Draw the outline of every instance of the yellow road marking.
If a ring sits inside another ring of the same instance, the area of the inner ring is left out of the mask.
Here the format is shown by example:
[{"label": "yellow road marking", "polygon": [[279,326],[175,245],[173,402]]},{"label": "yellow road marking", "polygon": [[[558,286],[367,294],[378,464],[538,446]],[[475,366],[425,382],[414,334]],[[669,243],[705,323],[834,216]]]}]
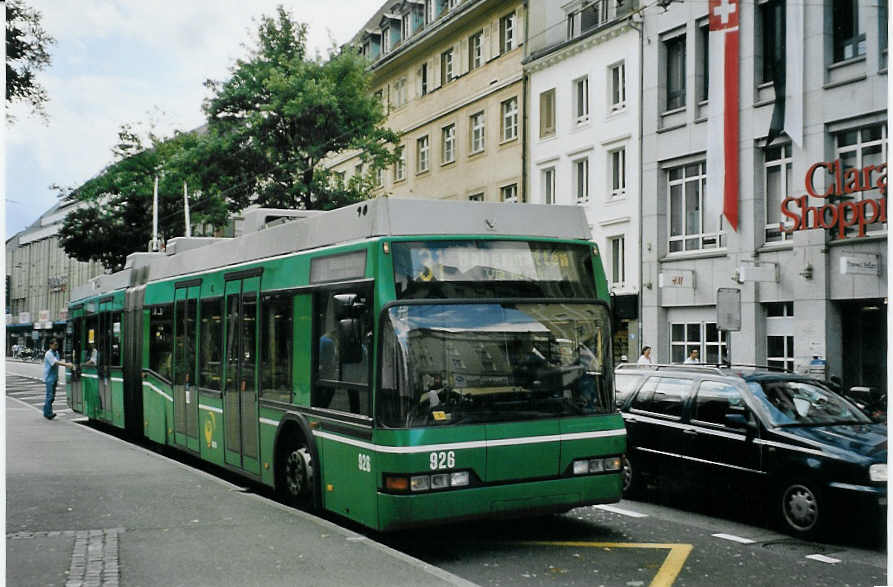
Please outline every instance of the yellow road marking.
[{"label": "yellow road marking", "polygon": [[667,587],[671,586],[682,569],[684,564],[694,547],[690,544],[656,543],[625,543],[603,542],[555,541],[532,541],[528,542],[514,542],[520,544],[546,546],[564,546],[598,548],[627,548],[650,549],[666,549],[670,551],[651,583],[649,587]]}]

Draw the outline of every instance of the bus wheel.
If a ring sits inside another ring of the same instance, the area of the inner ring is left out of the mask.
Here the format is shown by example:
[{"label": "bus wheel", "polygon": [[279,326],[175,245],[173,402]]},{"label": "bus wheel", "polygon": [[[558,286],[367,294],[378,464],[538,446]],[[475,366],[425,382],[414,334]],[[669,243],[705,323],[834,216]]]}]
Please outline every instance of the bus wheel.
[{"label": "bus wheel", "polygon": [[291,506],[306,509],[313,504],[314,467],[308,447],[292,438],[280,455],[280,465],[278,469],[281,473],[277,488],[283,501]]}]

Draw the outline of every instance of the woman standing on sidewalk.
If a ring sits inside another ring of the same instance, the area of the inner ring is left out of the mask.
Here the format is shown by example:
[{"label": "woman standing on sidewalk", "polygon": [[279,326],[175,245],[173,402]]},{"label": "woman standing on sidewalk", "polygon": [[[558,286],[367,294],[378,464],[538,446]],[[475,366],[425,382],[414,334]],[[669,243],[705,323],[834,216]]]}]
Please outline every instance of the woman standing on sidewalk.
[{"label": "woman standing on sidewalk", "polygon": [[58,377],[58,366],[61,365],[67,368],[71,368],[71,364],[61,361],[57,351],[58,347],[58,343],[57,339],[51,339],[49,347],[44,356],[44,368],[43,372],[46,389],[45,401],[43,415],[49,420],[55,419],[56,414],[52,412],[52,407],[55,397],[55,393]]}]

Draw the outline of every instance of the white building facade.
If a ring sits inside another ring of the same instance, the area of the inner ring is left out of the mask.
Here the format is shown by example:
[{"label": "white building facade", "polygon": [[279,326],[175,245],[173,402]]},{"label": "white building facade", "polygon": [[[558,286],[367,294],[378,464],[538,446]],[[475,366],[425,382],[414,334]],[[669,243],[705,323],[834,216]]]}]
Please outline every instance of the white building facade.
[{"label": "white building facade", "polygon": [[[886,171],[887,153],[887,4],[827,1],[805,4],[798,14],[793,2],[732,3],[739,19],[739,135],[736,149],[740,172],[737,184],[739,223],[736,231],[722,217],[722,196],[711,192],[707,173],[708,113],[721,81],[710,79],[710,50],[707,12],[715,3],[671,3],[665,13],[657,9],[645,11],[643,49],[643,290],[643,343],[654,347],[658,362],[680,362],[694,348],[707,363],[729,356],[733,363],[779,366],[838,380],[844,388],[866,386],[886,391],[887,273]],[[775,103],[775,50],[780,50],[786,71],[802,74],[803,91],[786,100],[787,117],[802,103],[802,141],[785,134],[766,144]],[[739,290],[741,330],[722,333],[716,309],[719,289]],[[794,60],[781,38],[802,25],[802,54]]]},{"label": "white building facade", "polygon": [[524,67],[528,79],[527,176],[529,203],[578,205],[584,208],[621,318],[615,322],[615,358],[634,357],[638,349],[639,238],[640,158],[640,35],[632,16],[637,4],[626,1],[571,2],[564,4],[542,0],[528,3],[528,39]]}]

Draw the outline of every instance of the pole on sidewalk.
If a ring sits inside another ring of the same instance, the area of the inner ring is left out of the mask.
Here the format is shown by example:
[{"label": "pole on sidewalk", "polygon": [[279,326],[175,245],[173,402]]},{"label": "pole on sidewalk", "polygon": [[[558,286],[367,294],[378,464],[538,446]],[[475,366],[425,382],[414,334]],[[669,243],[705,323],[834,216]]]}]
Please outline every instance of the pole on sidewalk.
[{"label": "pole on sidewalk", "polygon": [[156,175],[154,184],[153,201],[153,220],[152,243],[152,252],[158,252],[159,248],[158,243],[158,178]]},{"label": "pole on sidewalk", "polygon": [[190,215],[188,198],[187,191],[187,184],[184,180],[184,200],[185,222],[185,237],[191,237],[191,232]]}]

